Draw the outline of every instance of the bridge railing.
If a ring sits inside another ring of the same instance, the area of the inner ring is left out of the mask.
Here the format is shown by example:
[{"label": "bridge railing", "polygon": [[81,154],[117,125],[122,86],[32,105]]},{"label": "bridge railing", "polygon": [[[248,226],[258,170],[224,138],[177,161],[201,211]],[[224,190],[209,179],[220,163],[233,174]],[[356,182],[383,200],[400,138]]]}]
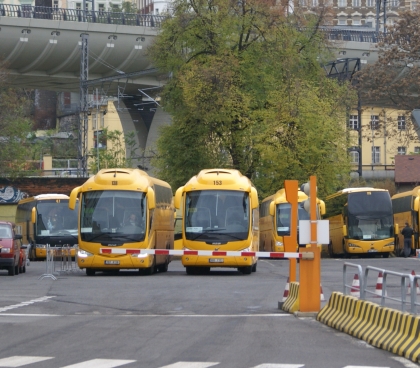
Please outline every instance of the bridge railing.
[{"label": "bridge railing", "polygon": [[133,26],[160,27],[161,23],[164,18],[163,16],[148,14],[139,14],[120,12],[92,11],[88,10],[74,9],[56,8],[40,6],[20,5],[0,4],[0,17],[7,17],[30,18],[44,19],[66,21],[83,22],[109,24],[117,24]]}]

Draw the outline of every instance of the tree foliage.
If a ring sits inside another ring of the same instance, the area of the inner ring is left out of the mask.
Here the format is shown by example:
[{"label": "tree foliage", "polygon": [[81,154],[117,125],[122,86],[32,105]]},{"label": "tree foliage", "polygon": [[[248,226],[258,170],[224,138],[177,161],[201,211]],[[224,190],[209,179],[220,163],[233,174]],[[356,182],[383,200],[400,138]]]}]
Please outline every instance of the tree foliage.
[{"label": "tree foliage", "polygon": [[[405,111],[405,130],[398,129],[397,121],[389,118],[383,113],[377,126],[377,131],[381,130],[386,123],[387,136],[398,138],[398,145],[407,146],[412,142],[419,142],[420,130],[419,126],[413,123],[411,116],[411,111],[420,108],[419,100],[420,86],[420,8],[415,11],[408,11],[401,13],[398,21],[393,26],[389,26],[386,33],[378,44],[378,60],[374,64],[366,65],[357,76],[359,89],[362,102],[366,105],[378,105]],[[364,137],[368,140],[372,133],[369,128]]]},{"label": "tree foliage", "polygon": [[27,160],[31,158],[33,149],[32,121],[30,117],[31,101],[29,97],[25,91],[11,88],[10,80],[2,64],[0,62],[0,139],[1,143],[0,156],[0,171],[3,176],[14,177],[27,175],[33,173],[33,169],[28,164]]},{"label": "tree foliage", "polygon": [[321,15],[304,18],[298,15],[286,16],[284,9],[265,0],[234,1],[230,0],[175,0],[173,4],[174,14],[163,23],[161,32],[148,52],[155,66],[172,75],[162,95],[164,107],[172,116],[173,124],[162,129],[158,144],[158,156],[154,161],[159,176],[176,187],[183,184],[201,169],[211,167],[228,167],[238,169],[255,183],[261,196],[272,194],[282,186],[285,179],[307,180],[310,175],[317,174],[326,191],[334,190],[340,175],[348,173],[347,145],[345,132],[346,110],[355,102],[347,85],[339,85],[336,81],[327,79],[320,65],[326,56],[324,37],[317,27],[321,20]]},{"label": "tree foliage", "polygon": [[135,138],[135,132],[124,133],[118,130],[113,130],[103,129],[98,139],[99,141],[98,148],[91,148],[89,156],[89,171],[96,174],[100,169],[107,168],[123,168],[132,167],[132,162],[138,148]]}]

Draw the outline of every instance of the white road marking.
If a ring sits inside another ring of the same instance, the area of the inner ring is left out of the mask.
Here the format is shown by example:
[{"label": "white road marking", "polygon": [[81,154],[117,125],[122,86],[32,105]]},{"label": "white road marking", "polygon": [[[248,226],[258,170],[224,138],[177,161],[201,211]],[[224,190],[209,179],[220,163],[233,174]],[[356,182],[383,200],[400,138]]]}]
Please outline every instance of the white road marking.
[{"label": "white road marking", "polygon": [[162,368],[205,368],[213,366],[219,364],[219,362],[178,362],[173,364],[161,367]]},{"label": "white road marking", "polygon": [[401,363],[404,367],[409,368],[418,368],[419,366],[419,365],[403,357],[391,357],[391,359],[395,360]]},{"label": "white road marking", "polygon": [[304,364],[263,364],[259,365],[252,368],[297,368],[304,367]]},{"label": "white road marking", "polygon": [[0,359],[0,367],[18,367],[51,359],[54,357],[27,356],[11,356],[13,357],[3,358],[5,359]]},{"label": "white road marking", "polygon": [[48,299],[54,298],[54,296],[45,296],[40,298],[39,298],[13,305],[7,306],[0,308],[0,313],[13,309],[14,309],[26,306],[39,302],[43,302],[48,301]]},{"label": "white road marking", "polygon": [[386,367],[370,366],[346,366],[342,368],[388,368],[390,367]]},{"label": "white road marking", "polygon": [[91,360],[63,367],[61,368],[111,368],[120,366],[131,363],[136,362],[136,360],[124,360],[102,359],[94,359],[92,360]]}]

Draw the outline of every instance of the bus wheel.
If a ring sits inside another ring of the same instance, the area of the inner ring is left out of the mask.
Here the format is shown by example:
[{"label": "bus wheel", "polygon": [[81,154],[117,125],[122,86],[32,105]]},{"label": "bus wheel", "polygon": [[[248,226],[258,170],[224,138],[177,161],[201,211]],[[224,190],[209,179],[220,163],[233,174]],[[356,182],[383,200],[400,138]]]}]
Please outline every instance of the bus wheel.
[{"label": "bus wheel", "polygon": [[331,240],[330,243],[328,245],[328,251],[330,258],[334,258],[335,254],[334,255],[333,248]]},{"label": "bus wheel", "polygon": [[160,272],[167,272],[168,270],[168,261],[165,261],[165,263],[157,266],[157,270]]},{"label": "bus wheel", "polygon": [[350,256],[345,247],[345,244],[343,239],[343,258],[347,258],[346,259],[350,258]]},{"label": "bus wheel", "polygon": [[189,275],[195,275],[196,273],[196,268],[192,266],[188,266],[184,267],[186,268],[186,273]]},{"label": "bus wheel", "polygon": [[239,271],[244,274],[249,275],[247,274],[251,274],[252,270],[252,267],[254,266],[245,266],[243,267],[238,267],[238,271]]},{"label": "bus wheel", "polygon": [[252,272],[256,272],[257,268],[257,261],[252,267]]},{"label": "bus wheel", "polygon": [[90,268],[86,268],[86,275],[89,276],[94,276],[95,274],[95,270]]}]

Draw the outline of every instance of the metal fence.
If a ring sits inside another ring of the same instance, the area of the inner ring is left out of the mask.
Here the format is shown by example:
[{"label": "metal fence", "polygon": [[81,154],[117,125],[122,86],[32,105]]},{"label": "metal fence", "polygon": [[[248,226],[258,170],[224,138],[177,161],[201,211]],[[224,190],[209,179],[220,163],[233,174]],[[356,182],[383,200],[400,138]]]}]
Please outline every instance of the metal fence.
[{"label": "metal fence", "polygon": [[[46,244],[46,248],[45,273],[38,278],[41,280],[45,278],[50,278],[54,280],[58,279],[54,276],[57,274],[73,272],[80,271],[77,265],[77,248],[69,245],[64,245],[61,247],[51,247],[50,244]],[[73,248],[75,250],[73,258],[71,252]]]},{"label": "metal fence", "polygon": [[[377,301],[381,306],[387,306],[399,308],[403,312],[408,311],[413,314],[417,314],[417,307],[420,307],[420,303],[417,300],[417,295],[420,294],[420,289],[418,285],[419,275],[391,271],[370,266],[366,266],[364,272],[361,265],[346,262],[343,266],[343,291],[344,295],[353,295],[358,297],[363,300]],[[349,270],[356,270],[355,277],[351,280],[354,281],[357,275],[358,285],[350,284],[349,278],[353,273]]]},{"label": "metal fence", "polygon": [[58,8],[39,6],[22,5],[0,4],[0,16],[24,18],[31,18],[51,20],[97,23],[108,24],[117,24],[133,26],[160,27],[164,17],[162,16],[150,14],[139,14],[120,12],[95,11],[91,10],[73,9]]}]

